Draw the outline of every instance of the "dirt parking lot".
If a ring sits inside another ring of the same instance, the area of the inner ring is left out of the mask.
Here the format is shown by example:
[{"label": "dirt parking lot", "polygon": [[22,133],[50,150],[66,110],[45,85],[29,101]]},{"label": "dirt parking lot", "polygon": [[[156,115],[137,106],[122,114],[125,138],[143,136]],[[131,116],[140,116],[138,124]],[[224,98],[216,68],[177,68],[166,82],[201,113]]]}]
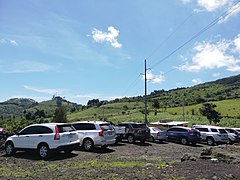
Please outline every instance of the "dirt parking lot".
[{"label": "dirt parking lot", "polygon": [[[194,179],[240,179],[240,164],[235,161],[224,161],[219,154],[219,159],[200,158],[203,151],[210,150],[207,145],[201,144],[194,146],[186,146],[179,144],[170,142],[156,143],[143,143],[129,144],[126,142],[122,142],[105,149],[96,148],[93,152],[86,152],[81,148],[68,155],[61,153],[54,154],[49,160],[40,160],[36,153],[30,152],[18,152],[12,157],[6,157],[4,151],[0,151],[0,179],[112,179]],[[231,146],[231,151],[234,152],[233,147],[239,148],[238,144]],[[226,149],[231,145],[225,145],[220,147]],[[212,156],[211,156],[211,158],[217,158]]]}]

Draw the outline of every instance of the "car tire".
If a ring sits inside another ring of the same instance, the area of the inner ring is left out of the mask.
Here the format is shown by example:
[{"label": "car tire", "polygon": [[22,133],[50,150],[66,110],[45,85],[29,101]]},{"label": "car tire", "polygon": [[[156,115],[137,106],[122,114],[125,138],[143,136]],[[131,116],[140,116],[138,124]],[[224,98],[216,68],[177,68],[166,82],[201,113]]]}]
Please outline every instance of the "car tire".
[{"label": "car tire", "polygon": [[154,142],[155,140],[153,136],[152,135],[149,139],[150,142]]},{"label": "car tire", "polygon": [[5,151],[7,156],[11,156],[15,154],[16,151],[14,146],[12,142],[7,142],[5,146]]},{"label": "car tire", "polygon": [[230,138],[229,140],[229,144],[232,145],[234,144],[234,140],[233,142]]},{"label": "car tire", "polygon": [[94,147],[94,143],[93,143],[92,139],[88,138],[83,141],[83,146],[84,150],[88,151],[92,151]]},{"label": "car tire", "polygon": [[188,139],[186,137],[182,137],[181,140],[181,144],[186,145],[188,144]]},{"label": "car tire", "polygon": [[135,141],[134,136],[130,134],[131,135],[128,135],[127,139],[129,143],[134,143]]},{"label": "car tire", "polygon": [[206,140],[208,145],[213,146],[215,143],[214,139],[212,137],[208,137]]},{"label": "car tire", "polygon": [[49,147],[46,143],[42,143],[38,145],[38,155],[43,159],[45,159],[49,157],[50,153]]}]

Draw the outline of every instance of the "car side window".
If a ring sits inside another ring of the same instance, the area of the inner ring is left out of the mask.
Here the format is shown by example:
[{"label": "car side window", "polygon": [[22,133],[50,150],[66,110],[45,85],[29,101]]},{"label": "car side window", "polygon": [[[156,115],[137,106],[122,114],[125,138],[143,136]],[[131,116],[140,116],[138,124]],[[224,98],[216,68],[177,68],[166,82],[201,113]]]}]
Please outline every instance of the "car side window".
[{"label": "car side window", "polygon": [[211,131],[214,132],[218,132],[218,130],[213,128],[211,128]]},{"label": "car side window", "polygon": [[201,132],[208,132],[208,129],[206,128],[195,128]]},{"label": "car side window", "polygon": [[27,127],[27,128],[19,132],[18,135],[22,135],[35,134],[35,128],[33,127]]},{"label": "car side window", "polygon": [[44,134],[53,133],[53,132],[50,128],[42,126],[36,126],[36,128],[35,126],[33,130],[36,132],[33,134]]}]

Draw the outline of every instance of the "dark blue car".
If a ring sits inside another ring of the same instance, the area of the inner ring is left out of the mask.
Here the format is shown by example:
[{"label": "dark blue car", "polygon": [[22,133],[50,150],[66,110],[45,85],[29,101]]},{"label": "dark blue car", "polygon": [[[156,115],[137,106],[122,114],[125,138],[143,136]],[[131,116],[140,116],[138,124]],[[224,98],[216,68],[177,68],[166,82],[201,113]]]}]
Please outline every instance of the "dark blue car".
[{"label": "dark blue car", "polygon": [[172,141],[179,142],[185,145],[189,143],[189,142],[193,145],[200,142],[201,138],[200,137],[200,132],[197,130],[192,128],[180,126],[173,126],[167,130],[167,140]]}]

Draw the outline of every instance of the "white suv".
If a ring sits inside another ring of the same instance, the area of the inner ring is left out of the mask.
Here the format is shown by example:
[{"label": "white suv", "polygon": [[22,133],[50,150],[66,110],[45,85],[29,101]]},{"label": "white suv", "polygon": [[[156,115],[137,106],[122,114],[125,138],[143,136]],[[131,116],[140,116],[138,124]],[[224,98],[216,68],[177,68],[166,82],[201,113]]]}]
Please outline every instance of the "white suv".
[{"label": "white suv", "polygon": [[18,150],[37,150],[40,157],[44,159],[48,157],[50,153],[50,151],[55,150],[61,151],[62,150],[66,152],[66,153],[70,153],[75,148],[79,147],[79,142],[78,135],[74,128],[71,124],[53,123],[46,123],[44,124],[36,124],[30,125],[26,127],[20,131],[15,135],[8,137],[5,143],[5,151],[8,156],[12,155]]},{"label": "white suv", "polygon": [[72,124],[77,131],[79,135],[80,145],[81,146],[87,151],[91,151],[96,146],[101,146],[102,148],[106,148],[107,146],[115,143],[116,142],[116,138],[115,131],[113,127],[109,122],[95,121],[78,121],[80,122],[76,122],[72,123]]},{"label": "white suv", "polygon": [[228,136],[227,132],[224,128],[216,126],[206,125],[193,125],[193,129],[194,128],[200,131],[202,141],[206,141],[208,145],[212,145],[211,146],[215,144],[228,143]]}]

